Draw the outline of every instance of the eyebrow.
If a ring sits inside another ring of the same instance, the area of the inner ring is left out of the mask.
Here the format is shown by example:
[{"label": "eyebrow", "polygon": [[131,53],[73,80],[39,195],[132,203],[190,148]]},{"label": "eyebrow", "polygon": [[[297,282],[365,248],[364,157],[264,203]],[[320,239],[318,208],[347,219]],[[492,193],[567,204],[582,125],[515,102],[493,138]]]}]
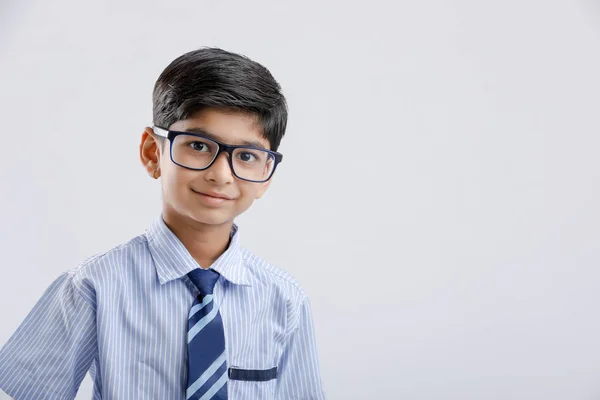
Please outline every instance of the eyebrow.
[{"label": "eyebrow", "polygon": [[[223,140],[216,135],[210,133],[206,131],[202,128],[196,127],[188,128],[183,132],[194,133],[202,135],[218,141],[223,142]],[[263,149],[267,149],[262,143],[258,141],[248,140],[241,140],[239,143],[242,145],[251,146]]]}]

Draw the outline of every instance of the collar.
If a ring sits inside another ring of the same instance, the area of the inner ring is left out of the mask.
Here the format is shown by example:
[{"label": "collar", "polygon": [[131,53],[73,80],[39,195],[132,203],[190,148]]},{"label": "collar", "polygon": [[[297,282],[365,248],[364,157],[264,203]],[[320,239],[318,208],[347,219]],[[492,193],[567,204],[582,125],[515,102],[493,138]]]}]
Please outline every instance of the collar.
[{"label": "collar", "polygon": [[[166,225],[161,214],[146,231],[149,249],[155,265],[160,283],[164,284],[170,281],[181,278],[196,268],[201,268],[175,234]],[[210,267],[230,282],[238,285],[251,286],[247,276],[247,271],[244,263],[237,225],[233,224],[230,235],[231,239],[228,247]]]}]

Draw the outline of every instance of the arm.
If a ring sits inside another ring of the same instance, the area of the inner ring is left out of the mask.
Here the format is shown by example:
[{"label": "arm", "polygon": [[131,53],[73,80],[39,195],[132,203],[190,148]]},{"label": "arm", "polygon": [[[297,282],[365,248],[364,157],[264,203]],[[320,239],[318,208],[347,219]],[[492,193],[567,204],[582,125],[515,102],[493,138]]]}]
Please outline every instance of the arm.
[{"label": "arm", "polygon": [[96,353],[95,309],[88,296],[84,299],[74,283],[72,273],[66,272],[51,284],[17,330],[0,351],[0,388],[10,396],[18,400],[25,399],[73,399]]},{"label": "arm", "polygon": [[296,399],[309,400],[325,400],[325,395],[322,386],[314,330],[309,301],[306,296],[301,304],[297,319],[297,323],[289,338],[278,367],[279,373],[276,398],[288,400]]}]

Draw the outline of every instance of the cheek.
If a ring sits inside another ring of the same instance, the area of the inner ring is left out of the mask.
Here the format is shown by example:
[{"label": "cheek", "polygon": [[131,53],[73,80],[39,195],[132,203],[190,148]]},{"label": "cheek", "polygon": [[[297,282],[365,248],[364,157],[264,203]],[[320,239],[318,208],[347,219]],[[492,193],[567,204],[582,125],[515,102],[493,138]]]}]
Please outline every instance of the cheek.
[{"label": "cheek", "polygon": [[246,204],[250,205],[256,198],[256,196],[258,192],[258,187],[251,184],[243,183],[239,188],[241,193],[244,204]]},{"label": "cheek", "polygon": [[179,167],[172,163],[168,163],[170,164],[165,166],[161,173],[164,187],[168,188],[168,191],[172,193],[177,193],[182,191],[186,189],[190,180],[189,171]]}]

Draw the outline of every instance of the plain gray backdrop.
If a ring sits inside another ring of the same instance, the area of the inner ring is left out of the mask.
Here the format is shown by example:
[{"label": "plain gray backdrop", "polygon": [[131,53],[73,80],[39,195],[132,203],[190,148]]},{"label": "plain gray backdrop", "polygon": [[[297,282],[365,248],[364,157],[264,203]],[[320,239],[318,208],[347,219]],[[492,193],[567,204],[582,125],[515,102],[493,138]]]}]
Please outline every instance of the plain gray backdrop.
[{"label": "plain gray backdrop", "polygon": [[[245,54],[268,67],[282,85],[290,106],[289,128],[280,149],[286,156],[267,195],[239,219],[244,246],[296,276],[311,297],[324,382],[329,399],[529,399],[559,400],[600,399],[600,268],[600,6],[594,1],[519,0],[513,1],[436,0],[395,2],[299,1],[7,1],[0,2],[1,225],[0,344],[5,343],[52,281],[90,255],[104,251],[143,232],[160,210],[160,184],[146,175],[137,156],[142,128],[151,123],[151,91],[156,78],[174,57],[201,46],[215,46]],[[91,398],[91,381],[84,379],[78,399]]]}]

